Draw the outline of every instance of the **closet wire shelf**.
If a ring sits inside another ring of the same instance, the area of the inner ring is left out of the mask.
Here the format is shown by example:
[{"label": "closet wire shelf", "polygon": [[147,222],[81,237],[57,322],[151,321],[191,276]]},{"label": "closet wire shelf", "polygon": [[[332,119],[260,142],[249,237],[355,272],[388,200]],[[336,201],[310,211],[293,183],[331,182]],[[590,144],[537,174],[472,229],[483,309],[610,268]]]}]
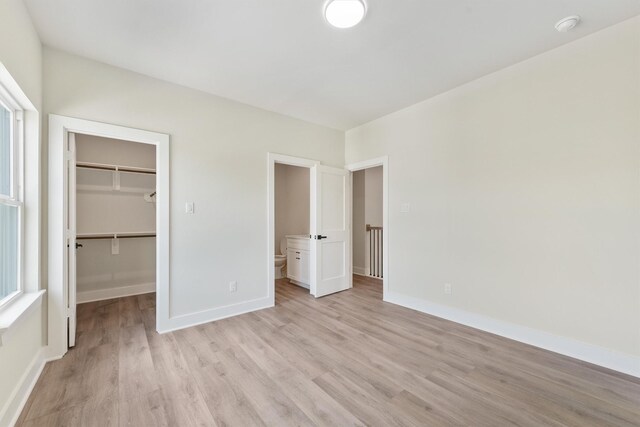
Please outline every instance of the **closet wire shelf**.
[{"label": "closet wire shelf", "polygon": [[135,238],[139,238],[156,237],[156,232],[145,232],[141,233],[133,232],[126,232],[124,233],[99,233],[83,234],[79,234],[76,236],[76,240],[87,240],[110,239],[118,239]]},{"label": "closet wire shelf", "polygon": [[[137,167],[88,162],[76,162],[76,168],[93,170],[114,172],[113,177],[113,185],[108,191],[114,191],[132,193],[144,193],[144,200],[151,203],[155,201],[153,198],[157,195],[157,191],[153,191],[148,193],[139,189],[125,189],[121,188],[119,172],[149,175],[156,175],[156,169]],[[99,186],[89,185],[89,186],[77,185],[78,190],[99,191],[106,191]]]},{"label": "closet wire shelf", "polygon": [[79,168],[90,169],[94,169],[108,171],[126,172],[130,173],[151,174],[156,175],[156,169],[134,167],[128,166],[123,166],[107,164],[84,162],[76,162],[76,167]]}]

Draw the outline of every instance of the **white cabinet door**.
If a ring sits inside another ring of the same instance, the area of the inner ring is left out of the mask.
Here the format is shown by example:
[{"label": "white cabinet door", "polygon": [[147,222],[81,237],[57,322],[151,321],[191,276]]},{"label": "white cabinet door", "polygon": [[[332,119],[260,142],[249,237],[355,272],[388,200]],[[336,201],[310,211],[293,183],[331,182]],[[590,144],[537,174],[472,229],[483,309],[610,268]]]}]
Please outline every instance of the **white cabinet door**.
[{"label": "white cabinet door", "polygon": [[301,251],[293,249],[287,249],[287,277],[296,281],[300,281],[301,272],[300,269],[300,256],[299,254]]},{"label": "white cabinet door", "polygon": [[300,269],[300,282],[306,285],[308,285],[310,281],[310,252],[302,250],[299,255],[300,259],[299,261]]}]

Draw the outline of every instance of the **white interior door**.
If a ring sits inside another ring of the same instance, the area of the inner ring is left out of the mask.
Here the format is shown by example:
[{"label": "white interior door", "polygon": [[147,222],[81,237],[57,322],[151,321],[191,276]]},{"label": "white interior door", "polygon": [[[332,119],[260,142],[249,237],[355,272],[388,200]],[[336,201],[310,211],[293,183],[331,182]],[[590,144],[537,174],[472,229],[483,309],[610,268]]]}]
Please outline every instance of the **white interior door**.
[{"label": "white interior door", "polygon": [[351,247],[350,218],[350,196],[351,188],[349,171],[320,165],[316,165],[311,170],[311,245],[310,288],[312,296],[319,297],[348,289],[352,286],[350,262]]},{"label": "white interior door", "polygon": [[76,166],[75,133],[68,133],[68,146],[66,168],[68,186],[67,187],[67,262],[67,302],[68,324],[68,347],[74,347],[76,339],[76,271],[76,253],[77,249],[76,230]]}]

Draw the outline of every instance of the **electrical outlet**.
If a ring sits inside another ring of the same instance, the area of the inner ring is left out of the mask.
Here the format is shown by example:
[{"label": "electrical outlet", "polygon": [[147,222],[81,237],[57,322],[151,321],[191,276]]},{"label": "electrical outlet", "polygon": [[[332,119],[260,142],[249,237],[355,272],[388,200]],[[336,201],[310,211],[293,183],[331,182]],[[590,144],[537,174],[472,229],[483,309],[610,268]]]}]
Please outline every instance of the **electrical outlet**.
[{"label": "electrical outlet", "polygon": [[231,281],[233,282],[229,282],[229,291],[232,292],[236,292],[237,290],[237,282],[235,281]]},{"label": "electrical outlet", "polygon": [[444,293],[448,295],[451,295],[452,293],[452,288],[451,284],[447,283],[444,286]]},{"label": "electrical outlet", "polygon": [[400,212],[403,213],[409,213],[410,211],[410,203],[402,203],[400,208]]},{"label": "electrical outlet", "polygon": [[114,255],[119,255],[120,251],[119,250],[119,239],[112,239],[111,242],[111,254]]}]

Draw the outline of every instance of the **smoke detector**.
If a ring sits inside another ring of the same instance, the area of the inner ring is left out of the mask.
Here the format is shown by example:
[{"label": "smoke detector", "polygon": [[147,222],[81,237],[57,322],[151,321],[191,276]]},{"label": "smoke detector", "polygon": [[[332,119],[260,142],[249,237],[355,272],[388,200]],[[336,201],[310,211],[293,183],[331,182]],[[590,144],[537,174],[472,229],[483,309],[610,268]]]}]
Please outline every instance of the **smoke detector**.
[{"label": "smoke detector", "polygon": [[562,19],[555,24],[555,27],[557,31],[562,33],[570,31],[580,23],[581,19],[578,15],[572,15],[574,16],[569,16]]}]

